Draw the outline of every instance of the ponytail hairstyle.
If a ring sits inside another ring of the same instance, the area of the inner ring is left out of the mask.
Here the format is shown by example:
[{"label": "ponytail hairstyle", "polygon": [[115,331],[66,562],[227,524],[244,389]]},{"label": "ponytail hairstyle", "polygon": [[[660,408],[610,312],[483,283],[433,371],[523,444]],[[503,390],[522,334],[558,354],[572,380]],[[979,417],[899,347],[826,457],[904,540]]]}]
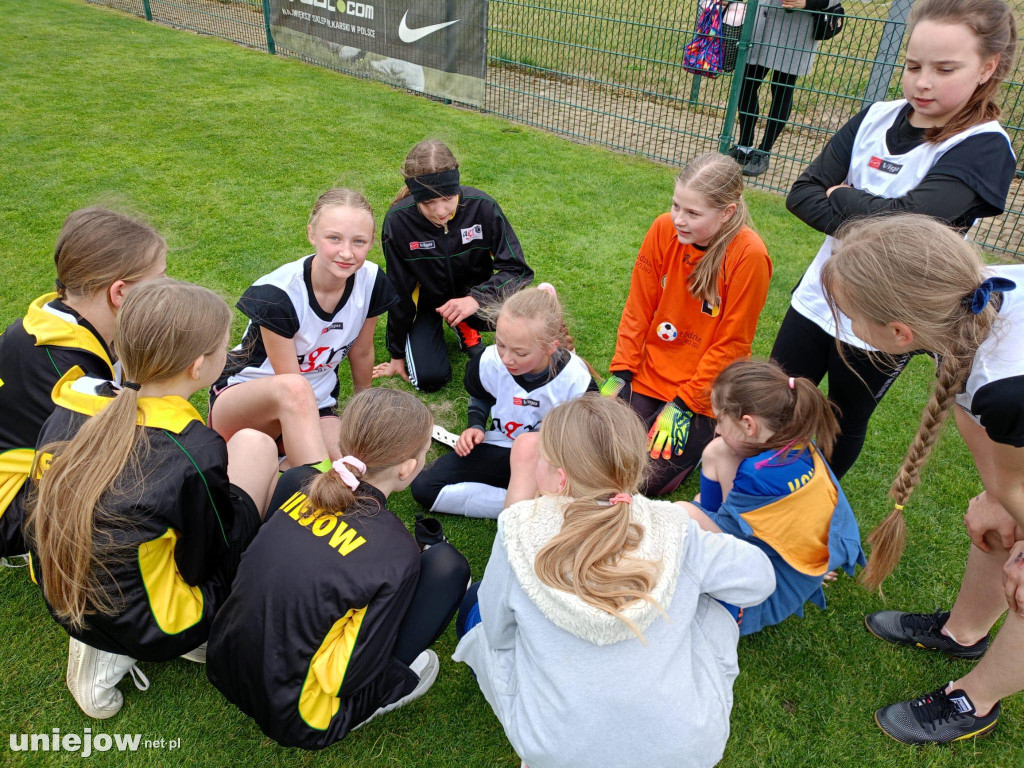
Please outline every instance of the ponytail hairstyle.
[{"label": "ponytail hairstyle", "polygon": [[739,422],[744,415],[755,416],[774,434],[764,443],[756,446],[756,452],[775,449],[782,453],[795,446],[808,446],[813,440],[824,456],[830,458],[839,429],[833,406],[813,382],[804,377],[789,377],[775,361],[748,359],[734,361],[721,372],[714,382],[711,400],[717,419],[725,415]]},{"label": "ponytail hairstyle", "polygon": [[372,208],[364,195],[356,190],[344,187],[336,187],[328,190],[319,196],[314,205],[307,224],[311,228],[315,228],[320,215],[325,208],[334,207],[348,207],[365,211],[370,215],[375,227],[375,219]]},{"label": "ponytail hairstyle", "polygon": [[[459,163],[447,145],[437,139],[426,139],[417,143],[409,152],[404,161],[401,171],[403,178],[417,177],[426,174],[433,174],[458,169]],[[407,186],[403,184],[392,204],[402,199],[410,194]],[[438,197],[444,196],[438,193]]]},{"label": "ponytail hairstyle", "polygon": [[838,244],[822,270],[822,284],[837,321],[840,310],[865,323],[880,327],[893,322],[905,323],[913,332],[915,346],[934,354],[938,361],[937,377],[917,431],[889,492],[895,502],[893,511],[868,537],[873,551],[860,579],[869,589],[877,589],[898,564],[905,546],[905,525],[902,510],[919,481],[921,471],[957,394],[963,391],[976,352],[991,331],[1002,299],[998,292],[978,315],[969,306],[977,288],[986,278],[986,266],[975,249],[946,225],[919,214],[903,214],[866,218],[847,225],[837,233]]},{"label": "ponytail hairstyle", "polygon": [[158,260],[166,255],[167,247],[163,238],[148,224],[136,218],[100,207],[89,207],[72,212],[66,219],[59,235],[54,254],[57,277],[56,284],[59,297],[64,300],[71,296],[87,297],[106,289],[116,281],[135,282],[152,270]]},{"label": "ponytail hairstyle", "polygon": [[961,25],[969,29],[977,43],[977,50],[982,59],[998,56],[998,63],[992,76],[985,82],[979,85],[963,108],[944,125],[927,129],[925,135],[926,141],[934,143],[943,141],[975,125],[1000,118],[1001,110],[996,100],[1000,85],[1014,67],[1018,34],[1016,20],[1012,11],[1003,0],[916,0],[908,19],[908,27],[911,35],[919,22],[928,20],[939,23]]},{"label": "ponytail hairstyle", "polygon": [[[128,557],[118,532],[131,528],[135,521],[114,511],[113,499],[138,498],[147,480],[145,462],[149,446],[144,429],[138,391],[126,386],[104,409],[87,420],[70,441],[46,445],[38,452],[32,476],[37,476],[48,454],[53,457],[40,478],[35,503],[31,505],[24,525],[41,564],[44,594],[58,617],[76,631],[84,628],[86,615],[93,613],[113,615],[120,609],[110,589],[109,569],[116,559]],[[143,385],[160,382],[180,375],[200,357],[224,349],[233,313],[222,299],[207,288],[164,278],[144,283],[129,293],[117,316],[113,346],[123,367],[123,379]]]},{"label": "ponytail hairstyle", "polygon": [[[433,417],[429,409],[414,396],[401,390],[379,387],[360,391],[347,404],[340,416],[340,436],[338,446],[343,456],[352,457],[363,463],[366,468],[364,473],[351,464],[346,464],[347,469],[358,479],[373,475],[408,460],[417,458],[431,437]],[[314,477],[307,492],[310,508],[316,516],[343,514],[352,507],[356,500],[355,494],[336,471],[331,470]]]},{"label": "ponytail hairstyle", "polygon": [[691,295],[706,301],[713,307],[719,303],[718,282],[728,245],[743,226],[752,227],[748,209],[742,196],[743,186],[741,167],[730,157],[713,152],[709,152],[698,156],[685,165],[676,179],[676,183],[701,195],[709,206],[720,211],[732,204],[736,205],[735,214],[726,221],[708,244],[704,255],[689,277],[688,286]]},{"label": "ponytail hairstyle", "polygon": [[660,563],[632,558],[629,553],[638,547],[644,535],[644,528],[631,520],[629,502],[608,503],[616,494],[638,494],[647,468],[646,431],[635,413],[621,400],[588,393],[553,408],[545,417],[540,432],[540,451],[547,462],[564,470],[566,477],[565,495],[573,499],[565,509],[563,527],[536,555],[534,571],[547,586],[578,596],[582,601],[622,620],[643,641],[641,631],[621,612],[623,608],[640,599],[661,607],[650,595],[661,573]]}]

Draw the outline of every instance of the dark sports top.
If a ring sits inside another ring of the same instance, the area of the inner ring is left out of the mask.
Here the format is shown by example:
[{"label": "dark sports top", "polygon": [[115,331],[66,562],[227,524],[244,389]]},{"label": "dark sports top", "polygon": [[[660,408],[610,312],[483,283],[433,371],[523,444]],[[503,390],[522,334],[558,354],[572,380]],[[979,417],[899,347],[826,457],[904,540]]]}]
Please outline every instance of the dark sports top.
[{"label": "dark sports top", "polygon": [[284,745],[318,750],[338,740],[379,707],[399,699],[415,687],[417,676],[392,654],[400,624],[410,604],[419,576],[420,556],[418,546],[402,522],[386,508],[384,496],[374,487],[363,482],[356,491],[359,501],[346,515],[315,515],[309,508],[305,490],[317,471],[307,466],[287,470],[277,485],[268,520],[243,554],[232,592],[214,622],[208,646],[207,672],[212,683],[232,702],[256,721],[265,734]]},{"label": "dark sports top", "polygon": [[477,188],[461,186],[456,213],[444,227],[435,226],[422,215],[411,196],[404,197],[393,204],[385,216],[382,226],[382,244],[388,273],[401,299],[389,313],[387,327],[387,345],[392,358],[404,358],[408,332],[418,312],[432,312],[450,299],[471,296],[483,304],[529,285],[533,278],[533,271],[526,263],[521,246],[513,229],[495,200]]},{"label": "dark sports top", "polygon": [[[212,619],[228,588],[218,572],[228,548],[228,533],[235,522],[227,474],[227,448],[223,438],[207,427],[189,402],[174,395],[160,398],[140,397],[139,405],[149,446],[141,478],[128,465],[114,483],[118,493],[107,493],[102,501],[112,514],[133,521],[130,528],[110,524],[101,512],[95,520],[96,542],[112,541],[117,556],[108,560],[103,582],[120,607],[115,615],[91,614],[83,632],[64,627],[73,637],[93,647],[145,661],[163,661],[177,657],[206,641]],[[71,439],[88,419],[110,403],[116,392],[110,382],[82,376],[80,370],[72,370],[59,382],[54,395],[56,408],[41,430],[38,447]],[[32,552],[32,578],[42,585],[39,561]]]}]

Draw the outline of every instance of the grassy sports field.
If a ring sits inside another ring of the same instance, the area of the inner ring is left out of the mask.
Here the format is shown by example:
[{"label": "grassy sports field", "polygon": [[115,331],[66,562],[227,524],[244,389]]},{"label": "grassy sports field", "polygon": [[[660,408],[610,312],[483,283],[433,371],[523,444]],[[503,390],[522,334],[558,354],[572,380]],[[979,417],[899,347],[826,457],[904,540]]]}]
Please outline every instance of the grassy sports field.
[{"label": "grassy sports field", "polygon": [[[411,144],[428,135],[450,142],[462,163],[464,180],[495,195],[514,224],[538,278],[558,285],[580,352],[600,370],[607,366],[635,252],[653,217],[668,207],[674,170],[559,140],[545,134],[297,63],[165,28],[74,0],[3,1],[5,44],[0,51],[0,170],[0,256],[5,267],[0,302],[4,326],[22,314],[31,299],[53,287],[52,250],[61,221],[75,207],[101,202],[133,207],[147,216],[170,241],[169,274],[213,287],[232,302],[256,276],[309,252],[304,225],[315,196],[336,182],[361,188],[382,214],[400,184],[398,165]],[[828,589],[829,607],[743,640],[726,766],[1012,766],[1024,762],[1024,695],[1007,701],[996,734],[976,743],[916,750],[890,741],[871,722],[874,708],[924,692],[962,674],[968,663],[889,646],[867,634],[861,616],[887,606],[929,610],[952,603],[967,549],[960,522],[966,500],[981,489],[962,440],[947,430],[908,509],[910,547],[883,600],[844,578]],[[101,764],[140,765],[518,766],[517,760],[466,667],[449,661],[455,638],[450,630],[436,647],[443,661],[439,680],[426,698],[366,727],[318,756],[277,747],[208,684],[203,668],[183,661],[144,666],[153,686],[143,694],[123,682],[127,705],[115,719],[99,723],[83,716],[64,687],[67,637],[50,618],[24,571],[1,571],[0,642],[7,663],[0,679],[0,721],[8,733],[136,734],[165,746],[94,755]],[[887,511],[885,492],[912,433],[933,372],[928,359],[918,358],[880,408],[861,459],[844,484],[865,532]],[[821,238],[786,212],[781,198],[752,192],[748,197],[755,222],[777,265],[754,351],[766,355],[795,283]],[[496,527],[492,521],[445,519],[446,531],[481,577]],[[460,431],[467,398],[457,381],[429,400],[448,429]],[[75,763],[77,755],[13,752],[1,732],[0,763],[13,766]],[[393,498],[393,506],[408,523],[417,509],[406,492]],[[644,722],[622,722],[625,738],[645,739]],[[385,356],[381,328],[376,354]]]}]

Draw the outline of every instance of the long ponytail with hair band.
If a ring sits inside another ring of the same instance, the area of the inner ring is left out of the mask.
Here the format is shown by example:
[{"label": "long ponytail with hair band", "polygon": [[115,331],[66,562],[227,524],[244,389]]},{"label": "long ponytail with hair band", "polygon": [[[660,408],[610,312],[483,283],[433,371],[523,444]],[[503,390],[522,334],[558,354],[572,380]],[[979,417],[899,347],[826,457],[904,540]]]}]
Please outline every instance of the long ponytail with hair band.
[{"label": "long ponytail with hair band", "polygon": [[361,474],[366,473],[366,465],[358,459],[350,455],[337,459],[332,465],[333,470],[338,474],[344,484],[353,492],[358,488],[360,481],[348,467],[348,465],[352,466]]}]

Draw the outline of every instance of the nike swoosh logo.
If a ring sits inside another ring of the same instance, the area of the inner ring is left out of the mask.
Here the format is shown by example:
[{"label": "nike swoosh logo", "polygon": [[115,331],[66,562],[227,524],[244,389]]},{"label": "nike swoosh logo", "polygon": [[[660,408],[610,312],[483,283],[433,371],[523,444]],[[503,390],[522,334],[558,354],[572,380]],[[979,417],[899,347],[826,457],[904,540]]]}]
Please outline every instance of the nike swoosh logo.
[{"label": "nike swoosh logo", "polygon": [[408,10],[400,21],[398,33],[401,40],[406,43],[413,43],[437,31],[453,24],[458,23],[459,19],[451,21],[414,29],[407,26],[406,21]]}]

